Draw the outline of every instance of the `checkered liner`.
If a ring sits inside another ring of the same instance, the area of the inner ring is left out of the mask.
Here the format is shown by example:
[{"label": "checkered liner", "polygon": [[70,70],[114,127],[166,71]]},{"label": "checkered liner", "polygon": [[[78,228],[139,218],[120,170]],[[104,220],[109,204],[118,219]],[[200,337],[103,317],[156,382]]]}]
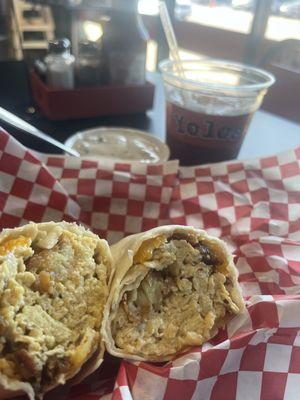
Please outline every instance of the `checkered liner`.
[{"label": "checkered liner", "polygon": [[232,162],[196,167],[179,168],[176,161],[154,166],[119,164],[107,165],[93,161],[56,156],[38,158],[3,131],[0,131],[0,228],[17,226],[32,220],[36,221],[59,220],[79,221],[113,243],[125,235],[144,230],[163,224],[187,224],[206,229],[208,233],[224,238],[234,252],[244,295],[247,301],[247,311],[234,319],[210,342],[183,355],[171,362],[163,365],[118,360],[108,355],[102,367],[81,384],[71,388],[66,387],[49,397],[53,399],[94,400],[102,398],[117,400],[145,399],[164,400],[275,399],[298,400],[300,389],[300,148],[275,156],[243,162]]}]

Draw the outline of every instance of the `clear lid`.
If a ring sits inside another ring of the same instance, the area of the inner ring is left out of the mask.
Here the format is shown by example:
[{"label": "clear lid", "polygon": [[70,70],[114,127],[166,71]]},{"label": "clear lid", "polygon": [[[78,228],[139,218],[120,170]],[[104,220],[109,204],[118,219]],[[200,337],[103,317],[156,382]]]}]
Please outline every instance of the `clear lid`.
[{"label": "clear lid", "polygon": [[165,82],[182,89],[208,91],[219,91],[247,93],[260,91],[269,88],[275,81],[274,76],[267,71],[251,66],[224,60],[206,59],[196,60],[188,60],[177,62],[170,60],[165,60],[161,62],[159,66]]},{"label": "clear lid", "polygon": [[170,153],[168,146],[157,138],[148,133],[134,129],[118,127],[102,127],[79,132],[70,137],[65,144],[77,150],[82,156],[117,161],[149,163],[155,163],[167,161]]},{"label": "clear lid", "polygon": [[87,56],[96,56],[99,50],[97,43],[89,41],[85,41],[80,43],[79,46],[80,55]]}]

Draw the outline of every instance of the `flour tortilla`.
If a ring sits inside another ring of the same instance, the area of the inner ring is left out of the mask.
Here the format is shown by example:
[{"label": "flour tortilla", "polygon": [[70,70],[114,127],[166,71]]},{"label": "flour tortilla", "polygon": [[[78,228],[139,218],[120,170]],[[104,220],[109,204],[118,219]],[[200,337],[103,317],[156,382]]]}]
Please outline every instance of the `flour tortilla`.
[{"label": "flour tortilla", "polygon": [[[112,270],[112,260],[110,250],[106,241],[101,239],[83,227],[78,225],[65,222],[56,223],[51,222],[47,223],[31,223],[19,228],[3,230],[0,235],[0,290],[1,288],[1,283],[5,281],[5,275],[1,273],[1,266],[3,272],[6,266],[12,270],[15,260],[31,260],[32,246],[37,250],[51,250],[59,241],[62,235],[70,235],[80,242],[85,241],[84,243],[92,243],[91,246],[95,246],[95,252],[98,266],[104,279],[101,283],[104,289],[102,303],[98,305],[104,307],[108,293],[108,285]],[[20,395],[25,394],[32,400],[37,397],[42,398],[44,393],[73,378],[74,383],[77,383],[98,368],[103,361],[104,345],[101,335],[96,336],[97,340],[88,342],[88,332],[84,337],[87,341],[85,346],[82,340],[73,350],[71,361],[68,368],[65,372],[61,372],[49,384],[45,384],[38,393],[34,389],[33,385],[29,382],[6,376],[5,371],[0,372],[0,399],[6,399]],[[29,250],[23,242],[23,240],[30,242]],[[14,244],[12,248],[7,251],[7,246],[12,246],[12,242]],[[1,290],[0,292],[0,309],[1,305]],[[97,275],[99,283],[100,281],[99,275]],[[22,238],[20,243],[17,242]]]},{"label": "flour tortilla", "polygon": [[[133,268],[133,259],[142,245],[147,241],[154,239],[163,235],[168,239],[175,235],[180,235],[184,238],[188,238],[191,235],[196,235],[202,241],[213,247],[218,256],[226,266],[227,271],[232,283],[232,287],[230,290],[230,298],[235,304],[238,310],[236,314],[244,311],[244,303],[242,297],[240,288],[237,281],[238,273],[236,268],[233,262],[233,258],[224,242],[214,237],[209,236],[205,231],[186,226],[170,225],[152,229],[146,232],[136,234],[127,237],[111,247],[113,259],[114,275],[107,303],[104,312],[102,330],[102,336],[105,342],[107,351],[114,356],[136,360],[145,361],[168,361],[181,352],[187,350],[187,348],[183,348],[172,354],[158,354],[146,355],[141,352],[127,351],[118,347],[112,333],[112,322],[116,316],[124,291],[125,284],[128,291],[137,286],[137,282],[141,282],[141,271],[138,267]],[[221,324],[214,326],[210,333],[211,338],[217,333],[219,327],[227,322],[225,320]]]}]

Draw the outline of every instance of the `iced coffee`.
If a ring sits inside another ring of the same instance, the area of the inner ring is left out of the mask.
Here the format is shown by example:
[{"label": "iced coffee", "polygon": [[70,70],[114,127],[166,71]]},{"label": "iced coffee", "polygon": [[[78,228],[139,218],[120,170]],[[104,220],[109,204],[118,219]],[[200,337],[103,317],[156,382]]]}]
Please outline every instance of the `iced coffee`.
[{"label": "iced coffee", "polygon": [[163,76],[166,97],[167,117],[167,132],[166,139],[171,151],[171,158],[180,160],[181,165],[195,165],[234,159],[238,154],[253,114],[261,104],[268,88],[274,81],[274,77],[265,71],[240,64],[214,60],[184,61],[179,64],[168,60],[162,62],[160,66]]}]

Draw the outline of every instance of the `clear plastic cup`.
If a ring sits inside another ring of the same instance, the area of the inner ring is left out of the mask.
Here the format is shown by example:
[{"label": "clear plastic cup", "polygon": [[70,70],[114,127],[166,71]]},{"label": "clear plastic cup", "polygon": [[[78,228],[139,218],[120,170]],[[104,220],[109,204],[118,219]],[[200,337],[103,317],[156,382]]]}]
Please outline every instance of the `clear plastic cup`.
[{"label": "clear plastic cup", "polygon": [[268,89],[275,81],[274,76],[264,70],[237,63],[211,59],[200,59],[202,60],[183,61],[179,63],[171,60],[165,60],[160,63],[160,68],[163,77],[167,106],[167,143],[170,148],[172,159],[176,158],[180,160],[181,165],[194,165],[233,159],[237,156],[254,112],[259,108]]}]

